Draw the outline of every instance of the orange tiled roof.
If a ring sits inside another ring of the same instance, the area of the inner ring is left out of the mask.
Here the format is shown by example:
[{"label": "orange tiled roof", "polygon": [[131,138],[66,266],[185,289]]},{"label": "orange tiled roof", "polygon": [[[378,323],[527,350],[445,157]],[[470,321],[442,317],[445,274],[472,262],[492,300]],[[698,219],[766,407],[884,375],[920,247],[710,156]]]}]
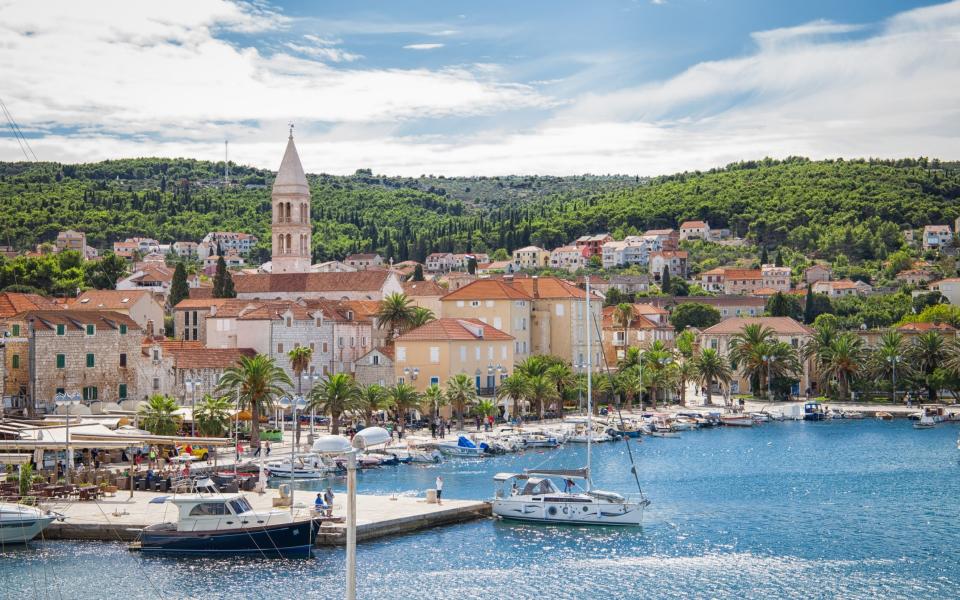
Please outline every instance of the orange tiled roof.
[{"label": "orange tiled roof", "polygon": [[441,297],[442,301],[455,300],[473,300],[500,299],[531,300],[532,296],[509,284],[502,279],[479,279]]},{"label": "orange tiled roof", "polygon": [[758,269],[725,269],[723,274],[725,279],[741,280],[758,279],[762,279],[762,272]]},{"label": "orange tiled roof", "polygon": [[306,273],[269,273],[234,275],[235,290],[239,293],[302,292],[367,291],[380,291],[390,275],[387,270],[366,270],[355,272]]},{"label": "orange tiled roof", "polygon": [[[418,328],[408,332],[396,338],[396,342],[447,340],[462,340],[473,341],[484,340],[501,341],[514,340],[513,336],[480,321],[476,319],[441,318],[430,322]],[[482,332],[482,336],[477,336],[467,325],[477,326]]]},{"label": "orange tiled roof", "polygon": [[922,332],[933,331],[948,332],[952,333],[958,330],[949,324],[944,323],[916,322],[914,323],[908,323],[898,327],[897,330],[903,332]]},{"label": "orange tiled roof", "polygon": [[211,297],[191,297],[183,300],[174,307],[174,310],[201,309],[208,309],[213,306],[222,306],[229,299],[221,298],[213,298],[211,294]]},{"label": "orange tiled roof", "polygon": [[73,309],[86,310],[92,309],[101,310],[125,310],[145,296],[149,297],[151,292],[144,290],[90,290],[83,293],[77,298],[70,300],[68,307]]},{"label": "orange tiled roof", "polygon": [[[637,310],[637,305],[633,305],[633,319],[630,324],[630,329],[655,329],[659,326]],[[615,316],[616,306],[608,306],[603,309],[602,316],[602,327],[608,329],[612,328],[617,329],[623,327]]]},{"label": "orange tiled roof", "polygon": [[0,292],[0,318],[5,318],[10,317],[26,311],[35,310],[50,310],[63,308],[55,301],[36,294],[9,292]]},{"label": "orange tiled roof", "polygon": [[544,298],[586,298],[586,291],[562,279],[554,277],[544,277],[532,278],[516,278],[509,284],[515,289],[520,290],[528,296],[535,299]]},{"label": "orange tiled roof", "polygon": [[740,333],[748,324],[757,324],[772,329],[777,335],[788,335],[793,334],[806,335],[814,333],[811,329],[789,317],[734,317],[722,321],[704,330],[702,334],[731,334]]},{"label": "orange tiled roof", "polygon": [[701,220],[702,221],[688,221],[684,222],[680,225],[680,229],[700,228],[701,229],[707,226],[705,222]]},{"label": "orange tiled roof", "polygon": [[435,296],[441,296],[445,294],[446,290],[434,281],[409,281],[402,284],[405,295],[412,297]]},{"label": "orange tiled roof", "polygon": [[34,318],[36,329],[43,329],[54,330],[57,325],[65,325],[67,329],[79,330],[90,324],[94,325],[99,328],[107,328],[112,329],[117,328],[121,325],[126,325],[129,330],[141,330],[140,326],[128,316],[115,311],[85,310],[61,309],[57,310],[33,310],[22,313],[16,316],[16,320],[24,321]]}]

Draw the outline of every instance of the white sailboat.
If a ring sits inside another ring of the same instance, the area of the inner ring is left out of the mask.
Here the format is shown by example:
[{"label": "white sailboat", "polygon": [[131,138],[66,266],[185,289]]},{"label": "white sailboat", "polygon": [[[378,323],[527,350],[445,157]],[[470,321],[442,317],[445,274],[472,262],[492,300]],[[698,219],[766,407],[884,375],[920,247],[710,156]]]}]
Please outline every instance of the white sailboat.
[{"label": "white sailboat", "polygon": [[[593,435],[587,435],[587,466],[579,469],[542,469],[528,470],[523,473],[500,473],[493,477],[498,486],[493,502],[493,514],[504,519],[558,523],[608,525],[641,525],[644,509],[650,501],[641,495],[628,497],[618,493],[593,489],[590,472]],[[592,409],[592,364],[590,296],[589,279],[586,286],[587,341],[587,432],[593,432]],[[562,479],[564,490],[560,490],[551,478]]]}]

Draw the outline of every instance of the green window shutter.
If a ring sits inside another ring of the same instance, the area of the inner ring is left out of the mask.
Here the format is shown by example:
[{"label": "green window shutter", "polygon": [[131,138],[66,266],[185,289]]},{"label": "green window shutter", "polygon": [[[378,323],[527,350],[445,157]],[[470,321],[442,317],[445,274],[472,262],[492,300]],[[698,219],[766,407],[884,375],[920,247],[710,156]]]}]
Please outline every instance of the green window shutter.
[{"label": "green window shutter", "polygon": [[91,336],[95,334],[95,325],[89,323],[86,327],[86,335]]},{"label": "green window shutter", "polygon": [[57,336],[61,336],[65,334],[65,325],[63,324],[57,324],[56,331]]},{"label": "green window shutter", "polygon": [[86,367],[91,368],[95,366],[95,355],[92,353],[88,353],[86,356]]},{"label": "green window shutter", "polygon": [[120,384],[119,387],[119,398],[122,400],[127,398],[127,384]]},{"label": "green window shutter", "polygon": [[20,357],[18,354],[14,354],[13,356],[12,354],[12,368],[16,369],[20,368]]},{"label": "green window shutter", "polygon": [[82,390],[82,398],[85,402],[89,400],[89,388],[87,387],[83,387]]},{"label": "green window shutter", "polygon": [[92,400],[98,400],[98,389],[97,387],[93,387],[91,388],[92,392]]},{"label": "green window shutter", "polygon": [[122,336],[127,334],[127,325],[125,324],[120,324],[119,328],[119,332]]},{"label": "green window shutter", "polygon": [[65,354],[57,354],[56,357],[56,368],[61,369],[65,368]]},{"label": "green window shutter", "polygon": [[13,324],[12,327],[12,336],[15,337],[19,337],[20,335],[20,325],[18,324]]}]

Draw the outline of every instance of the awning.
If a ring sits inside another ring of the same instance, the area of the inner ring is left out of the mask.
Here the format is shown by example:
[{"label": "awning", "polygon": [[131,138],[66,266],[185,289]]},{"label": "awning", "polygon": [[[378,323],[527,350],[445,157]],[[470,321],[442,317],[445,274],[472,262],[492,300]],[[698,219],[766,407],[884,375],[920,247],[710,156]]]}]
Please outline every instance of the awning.
[{"label": "awning", "polygon": [[552,477],[558,477],[582,479],[589,479],[589,468],[585,467],[578,469],[536,469],[526,470],[526,474]]}]

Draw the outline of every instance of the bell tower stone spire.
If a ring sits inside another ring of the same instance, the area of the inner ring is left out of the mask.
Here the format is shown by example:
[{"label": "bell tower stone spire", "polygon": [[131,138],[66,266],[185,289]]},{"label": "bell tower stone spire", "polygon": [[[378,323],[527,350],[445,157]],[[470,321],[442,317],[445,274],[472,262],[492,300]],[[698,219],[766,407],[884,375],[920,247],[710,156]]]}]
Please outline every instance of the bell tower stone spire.
[{"label": "bell tower stone spire", "polygon": [[291,273],[308,272],[311,265],[311,246],[310,193],[308,183],[293,138],[293,125],[291,124],[287,146],[272,189],[272,273]]}]

